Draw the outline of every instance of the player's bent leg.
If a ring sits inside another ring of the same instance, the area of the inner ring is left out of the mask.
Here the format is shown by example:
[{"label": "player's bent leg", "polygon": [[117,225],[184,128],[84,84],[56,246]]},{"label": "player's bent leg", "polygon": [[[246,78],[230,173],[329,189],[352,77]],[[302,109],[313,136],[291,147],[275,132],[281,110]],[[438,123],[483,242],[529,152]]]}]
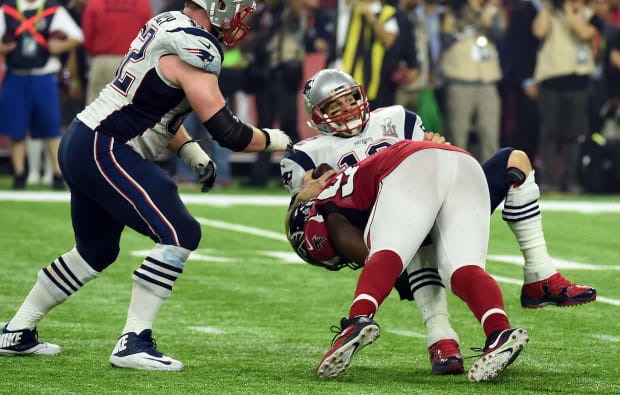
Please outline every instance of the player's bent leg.
[{"label": "player's bent leg", "polygon": [[158,244],[145,259],[140,267],[133,274],[134,285],[127,320],[122,336],[118,340],[110,358],[111,366],[147,370],[168,370],[179,371],[183,369],[183,363],[166,356],[157,350],[152,335],[152,325],[163,302],[170,294],[175,280],[182,274],[185,263],[192,250],[183,247]]},{"label": "player's bent leg", "polygon": [[452,374],[462,374],[464,370],[463,360],[459,348],[459,337],[450,324],[445,288],[437,270],[436,256],[433,244],[421,248],[406,269],[412,294],[427,330],[427,342],[433,374],[443,375]]},{"label": "player's bent leg", "polygon": [[[473,376],[476,381],[493,379],[505,369],[516,357],[520,351],[521,340],[513,343],[510,336],[498,336],[498,334],[512,334],[509,321],[504,309],[503,296],[497,283],[484,269],[488,243],[489,225],[488,211],[489,203],[488,194],[484,193],[484,175],[470,157],[459,156],[457,172],[448,194],[444,201],[432,233],[433,241],[436,245],[440,272],[442,277],[454,293],[465,302],[481,325],[487,337],[487,346],[485,350],[484,361],[493,360],[501,363],[487,363],[477,366]],[[464,213],[462,207],[469,207]]]},{"label": "player's bent leg", "polygon": [[596,290],[591,287],[577,285],[564,278],[555,268],[548,253],[542,227],[542,218],[539,207],[538,201],[540,194],[529,159],[524,152],[516,150],[510,154],[508,162],[508,178],[511,184],[506,197],[502,216],[516,237],[525,260],[524,271],[524,284],[521,295],[521,302],[523,307],[534,308],[552,304],[562,306],[580,305],[596,300]]},{"label": "player's bent leg", "polygon": [[47,267],[42,269],[38,274],[38,280],[13,318],[2,330],[0,337],[0,355],[58,355],[61,351],[60,347],[54,344],[38,341],[36,326],[46,313],[76,292],[87,282],[97,277],[99,273],[90,266],[75,248],[58,258]]}]

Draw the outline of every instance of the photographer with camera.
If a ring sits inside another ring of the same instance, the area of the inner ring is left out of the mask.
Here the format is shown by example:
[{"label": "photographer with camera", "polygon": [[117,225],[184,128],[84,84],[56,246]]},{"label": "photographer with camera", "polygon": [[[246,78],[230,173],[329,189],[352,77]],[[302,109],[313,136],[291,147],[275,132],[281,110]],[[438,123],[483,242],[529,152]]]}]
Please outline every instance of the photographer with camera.
[{"label": "photographer with camera", "polygon": [[477,120],[477,130],[481,146],[479,160],[487,160],[499,147],[500,117],[501,101],[496,84],[502,76],[495,43],[504,35],[505,25],[502,7],[499,0],[454,0],[448,5],[442,24],[442,54],[441,67],[446,84],[446,119],[451,142],[459,147],[467,148],[472,117],[475,113]]},{"label": "photographer with camera", "polygon": [[[541,119],[539,151],[541,161],[539,171],[542,178],[541,189],[547,191],[559,189],[574,193],[581,193],[582,189],[578,179],[579,145],[578,140],[579,136],[587,133],[588,125],[587,105],[588,97],[589,78],[594,69],[594,62],[590,41],[597,32],[588,22],[593,12],[585,6],[583,0],[544,0],[537,4],[538,13],[532,25],[532,31],[542,42],[538,54],[534,77],[538,87],[538,100]],[[555,172],[558,154],[562,159],[561,185],[557,180]],[[558,136],[562,144],[558,148]],[[561,136],[556,134],[561,131]]]}]

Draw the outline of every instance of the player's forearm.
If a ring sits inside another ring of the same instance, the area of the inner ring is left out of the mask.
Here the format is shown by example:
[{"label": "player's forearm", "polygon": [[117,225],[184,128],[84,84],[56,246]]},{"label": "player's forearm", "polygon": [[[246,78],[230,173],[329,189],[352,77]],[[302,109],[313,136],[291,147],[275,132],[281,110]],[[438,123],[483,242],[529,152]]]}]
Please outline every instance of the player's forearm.
[{"label": "player's forearm", "polygon": [[253,131],[252,138],[249,144],[242,152],[257,152],[265,150],[266,146],[266,136],[264,132],[257,127],[251,126]]},{"label": "player's forearm", "polygon": [[327,219],[327,223],[329,234],[329,239],[339,256],[345,258],[361,265],[365,263],[366,258],[368,254],[368,250],[364,242],[363,231],[359,228],[353,225],[341,214],[331,213]]},{"label": "player's forearm", "polygon": [[170,151],[176,154],[181,146],[185,143],[192,140],[191,135],[190,137],[183,125],[181,125],[177,131],[174,138],[170,141],[167,147]]}]

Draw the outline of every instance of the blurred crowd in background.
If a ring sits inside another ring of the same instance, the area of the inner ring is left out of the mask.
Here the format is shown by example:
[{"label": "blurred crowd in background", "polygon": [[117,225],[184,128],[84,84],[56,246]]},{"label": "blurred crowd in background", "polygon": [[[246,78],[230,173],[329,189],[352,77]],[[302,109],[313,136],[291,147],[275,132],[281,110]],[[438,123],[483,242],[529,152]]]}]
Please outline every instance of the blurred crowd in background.
[{"label": "blurred crowd in background", "polygon": [[[373,109],[398,103],[421,115],[427,130],[442,133],[455,145],[467,148],[482,162],[504,145],[523,150],[533,159],[542,192],[620,192],[620,0],[283,0],[279,1],[257,1],[257,9],[252,18],[250,35],[237,47],[226,49],[219,87],[240,119],[251,119],[260,127],[280,127],[296,142],[314,133],[303,125],[307,117],[298,104],[304,79],[319,67],[341,67],[363,85]],[[42,119],[58,122],[60,130],[114,78],[115,71],[141,26],[155,13],[183,9],[183,0],[78,0],[60,2],[82,34],[52,31],[55,21],[46,27],[29,20],[57,3],[50,0],[4,0],[0,25],[0,52],[5,53],[5,76],[0,97],[0,135],[10,154],[15,188],[42,183],[62,189],[54,152],[57,135],[35,132]],[[240,158],[212,140],[194,113],[184,123],[189,132],[207,148],[218,167],[217,187],[227,188],[237,179],[243,185],[261,187],[278,180],[278,158],[266,152],[255,155],[242,173],[235,164]],[[23,139],[3,129],[15,110],[15,93],[7,88],[7,81],[30,76],[50,75],[58,88],[45,90],[44,106],[49,113],[58,101],[58,117],[51,116],[33,105],[29,137]],[[43,64],[18,65],[14,42],[35,47],[39,41],[25,43],[29,35],[36,39],[37,33],[64,42],[64,46],[49,43]],[[194,183],[193,173],[171,155],[161,158],[161,165],[180,182]],[[49,67],[50,58],[59,58],[57,66]]]}]

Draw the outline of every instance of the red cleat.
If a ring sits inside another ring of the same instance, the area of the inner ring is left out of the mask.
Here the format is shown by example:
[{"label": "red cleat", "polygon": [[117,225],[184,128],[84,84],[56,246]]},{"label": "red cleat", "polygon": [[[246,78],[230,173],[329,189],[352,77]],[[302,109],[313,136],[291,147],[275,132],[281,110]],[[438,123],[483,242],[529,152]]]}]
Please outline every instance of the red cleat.
[{"label": "red cleat", "polygon": [[444,339],[435,343],[429,347],[430,360],[432,365],[432,373],[438,375],[453,375],[462,374],[464,370],[463,360],[460,352],[458,343],[454,340],[450,339]]},{"label": "red cleat", "polygon": [[479,360],[475,362],[469,372],[468,377],[469,381],[473,381],[477,382],[484,381],[490,381],[494,379],[504,371],[508,366],[514,362],[529,341],[529,336],[527,330],[520,328],[510,328],[512,329],[500,330],[493,333],[487,338],[485,346],[482,350],[483,354]]},{"label": "red cleat", "polygon": [[596,290],[591,287],[574,284],[567,280],[559,272],[544,280],[528,284],[524,284],[521,295],[521,303],[523,307],[530,308],[537,308],[552,304],[560,306],[567,306],[584,304],[596,300]]},{"label": "red cleat", "polygon": [[316,369],[317,376],[321,378],[336,377],[345,371],[356,352],[365,346],[374,342],[380,336],[380,327],[375,321],[365,316],[358,316],[348,319],[342,317],[341,324],[341,329],[338,328],[338,336],[333,343],[331,348],[325,355]]}]

